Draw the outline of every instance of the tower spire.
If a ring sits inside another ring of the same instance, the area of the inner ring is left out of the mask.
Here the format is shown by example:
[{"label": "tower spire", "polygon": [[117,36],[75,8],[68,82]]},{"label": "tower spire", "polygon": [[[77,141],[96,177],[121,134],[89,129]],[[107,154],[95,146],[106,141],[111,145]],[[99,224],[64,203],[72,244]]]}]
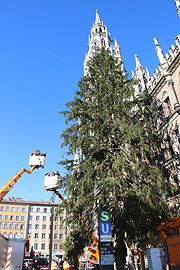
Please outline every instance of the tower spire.
[{"label": "tower spire", "polygon": [[155,49],[161,65],[162,67],[163,68],[166,62],[162,51],[161,47],[158,42],[157,38],[156,37],[154,38],[153,39],[155,45]]},{"label": "tower spire", "polygon": [[[119,62],[122,62],[121,50],[116,39],[115,40],[115,46],[112,46],[112,41],[110,35],[110,33],[108,33],[106,25],[101,21],[98,12],[98,10],[96,10],[96,15],[95,22],[92,26],[91,29],[91,33],[89,37],[89,48],[88,52],[85,57],[84,64],[84,73],[86,74],[88,71],[88,67],[87,62],[88,64],[89,59],[99,52],[102,48],[103,46],[106,50],[108,49],[110,53],[111,54],[112,54],[117,58]],[[123,63],[122,65],[122,71],[123,69]]]},{"label": "tower spire", "polygon": [[138,56],[139,55],[135,54],[136,68],[135,67],[136,74],[136,78],[139,82],[139,92],[144,91],[146,87],[146,85],[145,81],[146,75],[145,71],[138,58]]},{"label": "tower spire", "polygon": [[100,18],[98,13],[98,9],[96,9],[96,15],[95,24],[101,23]]}]

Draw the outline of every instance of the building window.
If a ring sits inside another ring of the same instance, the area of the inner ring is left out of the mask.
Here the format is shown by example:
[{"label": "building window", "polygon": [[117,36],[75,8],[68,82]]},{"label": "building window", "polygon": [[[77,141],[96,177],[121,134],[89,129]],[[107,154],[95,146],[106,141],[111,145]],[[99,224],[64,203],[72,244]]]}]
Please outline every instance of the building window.
[{"label": "building window", "polygon": [[35,237],[33,238],[38,238],[38,233],[35,233]]},{"label": "building window", "polygon": [[42,239],[46,238],[45,237],[45,233],[42,233]]},{"label": "building window", "polygon": [[47,208],[44,208],[43,211],[45,213],[47,213]]},{"label": "building window", "polygon": [[62,222],[63,221],[63,217],[60,217],[60,222]]},{"label": "building window", "polygon": [[38,248],[38,244],[36,243],[34,243],[34,250],[37,250]]},{"label": "building window", "polygon": [[22,211],[23,212],[25,212],[25,208],[23,206]]},{"label": "building window", "polygon": [[45,250],[45,245],[46,244],[42,243],[41,248],[43,250]]},{"label": "building window", "polygon": [[37,208],[36,212],[40,212],[40,208]]},{"label": "building window", "polygon": [[19,228],[19,224],[17,222],[15,225],[15,229],[18,230]]},{"label": "building window", "polygon": [[28,227],[30,229],[32,229],[32,224],[29,224]]},{"label": "building window", "polygon": [[60,225],[60,230],[63,230],[63,225]]},{"label": "building window", "polygon": [[55,228],[56,231],[58,229],[58,225],[55,225],[54,229]]},{"label": "building window", "polygon": [[19,216],[16,216],[16,221],[18,221],[19,220]]},{"label": "building window", "polygon": [[43,230],[46,229],[46,225],[42,225],[42,228]]},{"label": "building window", "polygon": [[33,207],[30,207],[30,212],[33,212]]},{"label": "building window", "polygon": [[4,206],[0,206],[0,211],[4,211]]},{"label": "building window", "polygon": [[36,216],[36,221],[39,221],[39,216]]},{"label": "building window", "polygon": [[58,221],[58,217],[55,217],[55,221]]},{"label": "building window", "polygon": [[20,212],[20,207],[17,207],[17,212]]},{"label": "building window", "polygon": [[62,244],[60,244],[59,247],[59,249],[62,249]]},{"label": "building window", "polygon": [[54,239],[57,239],[57,234],[54,234]]},{"label": "building window", "polygon": [[21,216],[21,221],[24,221],[25,220],[25,216]]},{"label": "building window", "polygon": [[8,238],[13,238],[12,232],[11,231],[8,235]]},{"label": "building window", "polygon": [[14,212],[15,212],[15,207],[11,207],[11,211]]},{"label": "building window", "polygon": [[35,229],[39,229],[39,225],[37,224],[35,224]]},{"label": "building window", "polygon": [[2,223],[0,223],[0,230],[2,227]]},{"label": "building window", "polygon": [[5,220],[8,220],[8,215],[5,215]]},{"label": "building window", "polygon": [[4,229],[7,229],[8,227],[7,223],[4,223]]},{"label": "building window", "polygon": [[14,216],[12,214],[10,217],[10,220],[14,220]]},{"label": "building window", "polygon": [[18,232],[14,233],[14,237],[16,240],[17,236],[17,233]]},{"label": "building window", "polygon": [[3,236],[6,237],[7,236],[6,232],[3,232]]},{"label": "building window", "polygon": [[46,216],[43,216],[43,221],[46,221]]},{"label": "building window", "polygon": [[57,247],[57,244],[54,244],[54,248],[56,251]]},{"label": "building window", "polygon": [[13,229],[13,223],[10,223],[9,225],[9,229]]},{"label": "building window", "polygon": [[164,109],[162,105],[159,107],[159,108],[158,112],[160,120],[163,121],[167,120],[166,119],[166,117]]},{"label": "building window", "polygon": [[172,108],[171,103],[169,97],[167,97],[164,102],[165,107],[167,116],[169,116],[172,112]]},{"label": "building window", "polygon": [[24,230],[24,224],[21,224],[20,226],[20,230]]},{"label": "building window", "polygon": [[3,215],[0,215],[0,220],[3,220]]},{"label": "building window", "polygon": [[31,221],[32,220],[32,216],[29,216],[29,220]]},{"label": "building window", "polygon": [[6,211],[10,211],[10,207],[8,205],[6,208]]},{"label": "building window", "polygon": [[63,239],[63,234],[60,234],[60,239]]}]

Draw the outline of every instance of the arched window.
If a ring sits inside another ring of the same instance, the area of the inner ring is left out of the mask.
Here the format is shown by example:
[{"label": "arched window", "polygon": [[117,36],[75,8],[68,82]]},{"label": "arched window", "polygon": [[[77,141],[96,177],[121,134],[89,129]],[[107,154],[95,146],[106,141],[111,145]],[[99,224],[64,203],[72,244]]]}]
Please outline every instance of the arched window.
[{"label": "arched window", "polygon": [[172,112],[172,108],[169,96],[167,92],[165,90],[162,95],[163,105],[165,112],[167,118]]},{"label": "arched window", "polygon": [[157,127],[158,129],[165,120],[166,122],[166,116],[163,104],[159,99],[157,101],[156,99],[155,105],[156,111],[156,115],[157,123],[156,121]]},{"label": "arched window", "polygon": [[169,97],[167,97],[164,102],[164,104],[166,111],[167,116],[169,116],[172,112],[172,108],[171,103]]},{"label": "arched window", "polygon": [[3,236],[6,237],[7,235],[7,233],[5,232],[3,232]]}]

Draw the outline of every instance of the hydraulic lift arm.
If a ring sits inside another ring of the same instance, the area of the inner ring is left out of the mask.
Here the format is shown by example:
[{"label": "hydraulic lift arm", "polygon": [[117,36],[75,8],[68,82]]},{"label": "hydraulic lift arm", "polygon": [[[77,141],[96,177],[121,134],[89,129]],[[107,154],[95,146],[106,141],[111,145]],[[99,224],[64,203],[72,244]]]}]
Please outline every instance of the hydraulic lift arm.
[{"label": "hydraulic lift arm", "polygon": [[[58,176],[56,175],[54,176],[46,176],[45,179],[45,186],[44,184],[46,191],[51,191],[59,197],[61,201],[62,200],[65,204],[66,202],[66,201],[59,191],[57,190],[58,186],[58,184],[57,186]],[[94,233],[92,233],[92,236],[93,242],[92,246],[98,246],[98,240]],[[88,231],[89,229],[88,222],[86,225],[86,230]],[[83,216],[79,217],[83,220]]]},{"label": "hydraulic lift arm", "polygon": [[37,169],[41,167],[44,168],[45,160],[46,153],[41,154],[39,150],[35,150],[30,156],[29,161],[29,166],[31,166],[31,170],[28,170],[24,168],[11,179],[0,189],[0,201],[2,201],[2,200],[7,193],[11,190],[18,180],[25,172],[29,174],[31,174],[37,167]]},{"label": "hydraulic lift arm", "polygon": [[2,200],[6,194],[10,191],[18,180],[22,175],[23,173],[24,175],[24,172],[31,174],[37,166],[33,166],[30,171],[24,168],[22,168],[22,170],[11,179],[10,178],[9,182],[4,185],[0,190],[0,201],[2,201]]}]

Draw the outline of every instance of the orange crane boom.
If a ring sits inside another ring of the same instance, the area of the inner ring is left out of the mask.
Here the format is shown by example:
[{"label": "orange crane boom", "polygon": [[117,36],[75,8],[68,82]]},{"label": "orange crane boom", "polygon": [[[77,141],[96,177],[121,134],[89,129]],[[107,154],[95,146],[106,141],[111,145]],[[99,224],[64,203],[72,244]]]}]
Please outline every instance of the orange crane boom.
[{"label": "orange crane boom", "polygon": [[31,174],[37,166],[33,166],[30,171],[24,168],[22,168],[22,170],[11,179],[10,178],[9,182],[4,185],[0,190],[0,201],[2,201],[2,200],[6,194],[10,191],[18,180],[22,175],[23,173],[24,175],[24,172]]},{"label": "orange crane boom", "polygon": [[38,150],[36,150],[32,153],[31,154],[29,160],[29,166],[31,166],[31,170],[28,170],[24,168],[23,167],[19,173],[18,173],[3,186],[0,190],[0,201],[2,201],[2,200],[7,193],[11,190],[18,180],[25,172],[29,174],[31,174],[34,170],[35,169],[40,167],[44,168],[45,159],[46,153],[40,153],[40,151]]}]

